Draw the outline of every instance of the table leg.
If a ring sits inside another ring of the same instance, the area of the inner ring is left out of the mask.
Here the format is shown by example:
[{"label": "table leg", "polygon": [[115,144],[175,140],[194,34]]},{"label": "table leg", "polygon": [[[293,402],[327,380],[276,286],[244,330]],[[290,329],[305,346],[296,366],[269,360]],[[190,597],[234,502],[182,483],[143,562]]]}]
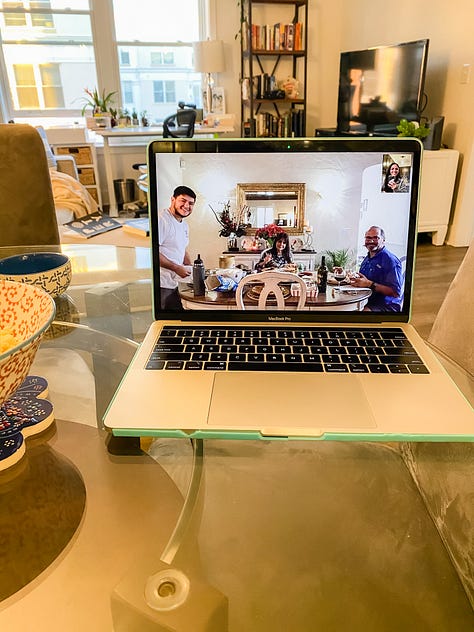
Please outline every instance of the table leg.
[{"label": "table leg", "polygon": [[109,141],[108,137],[104,136],[103,138],[104,146],[104,159],[106,176],[108,193],[109,201],[109,215],[112,217],[118,217],[118,207],[116,201],[114,187],[113,177],[110,148]]}]

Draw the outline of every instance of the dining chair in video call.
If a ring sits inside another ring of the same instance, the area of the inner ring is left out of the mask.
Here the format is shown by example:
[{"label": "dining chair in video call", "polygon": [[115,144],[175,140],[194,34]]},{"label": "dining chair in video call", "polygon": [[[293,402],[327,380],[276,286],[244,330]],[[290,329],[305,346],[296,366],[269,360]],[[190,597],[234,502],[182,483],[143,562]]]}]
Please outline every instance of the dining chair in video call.
[{"label": "dining chair in video call", "polygon": [[245,286],[249,284],[257,284],[261,289],[258,296],[258,305],[257,309],[262,310],[266,309],[268,300],[273,300],[273,304],[269,307],[275,308],[274,302],[276,301],[276,308],[280,310],[285,309],[285,300],[284,291],[280,284],[286,284],[285,287],[288,288],[288,284],[298,284],[298,303],[296,307],[293,304],[292,309],[302,309],[305,305],[307,294],[306,284],[298,275],[287,272],[270,271],[266,272],[254,273],[246,276],[240,281],[237,287],[235,296],[238,309],[242,310],[246,309],[243,298],[243,291]]}]

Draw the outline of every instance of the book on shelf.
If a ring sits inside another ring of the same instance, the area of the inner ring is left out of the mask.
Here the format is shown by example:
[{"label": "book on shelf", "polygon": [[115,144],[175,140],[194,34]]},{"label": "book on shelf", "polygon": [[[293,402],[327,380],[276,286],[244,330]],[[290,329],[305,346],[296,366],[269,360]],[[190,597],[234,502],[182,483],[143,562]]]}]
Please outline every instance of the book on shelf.
[{"label": "book on shelf", "polygon": [[128,233],[146,237],[148,237],[150,233],[149,217],[141,218],[133,219],[125,221],[122,225],[124,231]]},{"label": "book on shelf", "polygon": [[290,51],[294,50],[294,24],[290,23],[292,24],[287,24],[285,27],[285,48]]},{"label": "book on shelf", "polygon": [[265,51],[269,52],[274,51],[278,52],[291,51],[303,51],[303,22],[293,22],[287,24],[281,23],[277,23],[273,25],[264,25],[252,24],[250,30],[251,47],[253,51]]},{"label": "book on shelf", "polygon": [[64,224],[64,227],[68,230],[74,232],[76,237],[87,239],[102,233],[122,227],[122,224],[116,220],[99,212],[96,212],[91,214],[78,218]]},{"label": "book on shelf", "polygon": [[254,128],[249,128],[249,133],[258,137],[299,137],[304,136],[304,109],[293,109],[279,116],[269,112],[260,112],[255,116],[254,123]]}]

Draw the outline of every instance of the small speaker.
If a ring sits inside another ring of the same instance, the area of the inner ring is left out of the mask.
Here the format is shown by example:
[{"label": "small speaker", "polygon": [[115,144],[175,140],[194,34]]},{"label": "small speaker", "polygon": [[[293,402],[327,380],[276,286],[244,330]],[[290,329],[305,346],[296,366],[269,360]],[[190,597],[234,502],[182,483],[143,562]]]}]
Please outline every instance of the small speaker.
[{"label": "small speaker", "polygon": [[444,116],[432,118],[429,124],[430,133],[423,141],[423,145],[426,150],[438,150],[441,148],[442,132],[443,132]]}]

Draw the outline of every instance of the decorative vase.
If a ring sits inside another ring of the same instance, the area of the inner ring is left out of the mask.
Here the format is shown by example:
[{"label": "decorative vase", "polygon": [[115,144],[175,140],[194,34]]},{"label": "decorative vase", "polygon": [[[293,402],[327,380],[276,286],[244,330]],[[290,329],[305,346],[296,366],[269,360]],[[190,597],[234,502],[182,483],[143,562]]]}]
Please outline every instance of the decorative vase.
[{"label": "decorative vase", "polygon": [[231,233],[228,237],[227,242],[227,250],[230,251],[238,251],[238,243],[237,236],[235,233]]}]

